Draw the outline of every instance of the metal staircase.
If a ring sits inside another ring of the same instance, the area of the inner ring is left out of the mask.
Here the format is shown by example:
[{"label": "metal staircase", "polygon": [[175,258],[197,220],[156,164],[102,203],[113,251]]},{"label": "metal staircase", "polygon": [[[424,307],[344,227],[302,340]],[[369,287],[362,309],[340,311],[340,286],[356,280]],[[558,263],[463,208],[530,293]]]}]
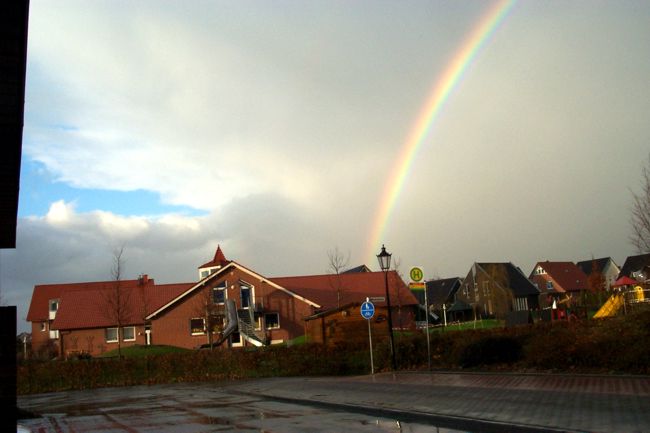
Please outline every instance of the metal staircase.
[{"label": "metal staircase", "polygon": [[253,309],[241,309],[237,311],[239,332],[240,336],[248,341],[252,344],[258,347],[268,345],[265,333],[260,330],[256,330],[254,324],[255,322]]}]

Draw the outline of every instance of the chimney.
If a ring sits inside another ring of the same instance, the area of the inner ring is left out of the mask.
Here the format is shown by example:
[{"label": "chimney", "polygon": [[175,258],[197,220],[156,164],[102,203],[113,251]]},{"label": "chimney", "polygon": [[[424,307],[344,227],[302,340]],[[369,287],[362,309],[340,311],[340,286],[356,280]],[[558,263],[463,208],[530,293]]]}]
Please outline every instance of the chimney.
[{"label": "chimney", "polygon": [[140,286],[144,286],[148,284],[149,279],[147,274],[140,274],[138,278],[138,283]]}]

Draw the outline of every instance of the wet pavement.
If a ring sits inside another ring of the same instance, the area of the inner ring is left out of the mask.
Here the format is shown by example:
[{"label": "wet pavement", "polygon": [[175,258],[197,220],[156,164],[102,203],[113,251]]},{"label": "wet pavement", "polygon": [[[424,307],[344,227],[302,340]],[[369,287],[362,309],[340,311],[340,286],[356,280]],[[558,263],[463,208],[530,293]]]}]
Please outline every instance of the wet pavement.
[{"label": "wet pavement", "polygon": [[273,378],[239,382],[161,385],[54,393],[19,397],[18,404],[21,409],[38,414],[37,418],[20,420],[20,424],[37,433],[62,432],[236,432],[425,432],[434,431],[447,433],[464,432],[650,432],[650,377],[431,373],[387,373],[370,376],[313,378]]}]

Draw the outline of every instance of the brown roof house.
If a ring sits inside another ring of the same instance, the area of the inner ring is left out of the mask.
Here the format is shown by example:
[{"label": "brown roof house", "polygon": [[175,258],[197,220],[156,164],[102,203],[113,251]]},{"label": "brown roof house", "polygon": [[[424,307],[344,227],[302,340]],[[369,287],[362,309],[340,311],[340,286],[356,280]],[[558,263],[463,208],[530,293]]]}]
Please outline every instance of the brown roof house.
[{"label": "brown roof house", "polygon": [[47,352],[67,356],[80,353],[98,355],[116,348],[139,344],[147,344],[147,340],[151,338],[151,330],[146,324],[145,316],[189,285],[187,284],[155,285],[154,280],[144,275],[135,280],[128,280],[40,285],[35,286],[27,318],[32,324],[32,352],[37,353]]},{"label": "brown roof house", "polygon": [[473,313],[477,317],[493,317],[504,320],[509,313],[517,311],[531,311],[539,308],[539,296],[540,292],[536,286],[524,275],[520,269],[511,263],[474,263],[468,272],[456,294],[456,302],[470,305]]},{"label": "brown roof house", "polygon": [[[306,276],[273,278],[274,282],[318,303],[321,307],[305,319],[307,341],[332,344],[342,341],[365,343],[368,337],[367,321],[360,315],[360,305],[368,298],[372,299],[376,310],[374,317],[370,320],[374,337],[381,338],[388,336],[388,329],[386,323],[388,311],[386,299],[386,281],[384,272],[366,272]],[[415,329],[414,313],[418,304],[417,300],[400,277],[395,271],[389,271],[387,275],[390,300],[393,329]]]},{"label": "brown roof house", "polygon": [[572,262],[554,262],[546,261],[537,263],[531,272],[530,279],[535,282],[541,293],[540,300],[540,304],[541,308],[545,308],[552,307],[554,300],[557,308],[561,304],[565,304],[569,306],[581,303],[582,296],[589,288],[589,283],[587,275],[576,265]]},{"label": "brown roof house", "polygon": [[[145,275],[135,280],[57,284],[35,286],[27,319],[32,323],[34,352],[51,349],[60,354],[86,353],[95,356],[122,346],[153,344],[188,348],[257,346],[285,342],[305,334],[308,324],[304,319],[342,307],[361,303],[368,297],[385,297],[384,274],[380,272],[362,272],[332,275],[268,278],[226,257],[218,246],[213,259],[198,267],[199,277],[198,282],[159,285]],[[390,271],[388,275],[395,327],[409,329],[413,327],[412,306],[418,303],[396,273]],[[375,320],[384,320],[386,316],[384,300],[376,302],[379,310]]]}]

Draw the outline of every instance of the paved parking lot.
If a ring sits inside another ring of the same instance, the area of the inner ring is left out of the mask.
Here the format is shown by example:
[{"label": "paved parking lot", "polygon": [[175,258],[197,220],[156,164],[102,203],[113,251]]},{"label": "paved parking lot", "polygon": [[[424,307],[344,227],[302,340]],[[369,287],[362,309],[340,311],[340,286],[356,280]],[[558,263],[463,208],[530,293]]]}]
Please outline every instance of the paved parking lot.
[{"label": "paved parking lot", "polygon": [[21,424],[35,432],[209,432],[213,431],[300,432],[377,432],[390,431],[417,432],[434,431],[450,433],[459,431],[470,432],[650,432],[650,377],[431,373],[389,373],[370,376],[326,378],[275,378],[241,382],[163,385],[56,393],[19,397],[20,409],[40,414],[37,418],[20,420]]}]

